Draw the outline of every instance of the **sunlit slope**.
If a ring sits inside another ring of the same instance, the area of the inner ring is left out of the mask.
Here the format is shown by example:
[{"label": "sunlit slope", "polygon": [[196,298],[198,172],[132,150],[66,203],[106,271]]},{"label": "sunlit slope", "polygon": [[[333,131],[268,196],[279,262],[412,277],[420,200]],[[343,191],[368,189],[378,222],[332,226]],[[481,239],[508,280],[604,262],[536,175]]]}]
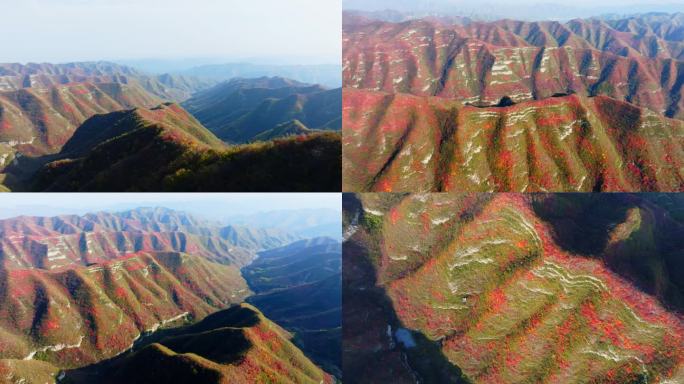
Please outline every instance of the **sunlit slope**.
[{"label": "sunlit slope", "polygon": [[8,166],[17,153],[32,156],[38,156],[57,153],[81,123],[94,115],[132,108],[151,108],[165,100],[183,101],[192,92],[207,86],[212,83],[194,79],[167,75],[159,76],[148,76],[131,68],[110,63],[101,62],[97,63],[46,64],[0,64],[0,169]]},{"label": "sunlit slope", "polygon": [[[0,93],[0,104],[3,112],[0,116],[0,136],[1,144],[18,152],[30,155],[42,155],[58,152],[82,122],[96,114],[106,113],[136,107],[152,107],[160,103],[161,99],[153,95],[136,85],[81,83],[69,84],[46,90],[26,89]],[[6,158],[2,166],[8,165],[10,159]]]},{"label": "sunlit slope", "polygon": [[571,95],[498,107],[477,108],[439,97],[426,97],[361,90],[344,89],[343,186],[348,191],[515,191],[524,192],[547,191],[680,191],[684,186],[682,142],[684,124],[680,121],[662,117],[648,110],[602,96],[591,98]]},{"label": "sunlit slope", "polygon": [[[635,230],[634,204],[621,203],[628,207],[626,217],[615,219],[605,250],[594,256],[573,254],[558,245],[551,225],[537,216],[532,206],[535,201],[518,195],[496,196],[482,208],[481,203],[469,204],[467,196],[439,197],[417,195],[388,205],[364,196],[364,228],[375,228],[374,232],[383,239],[373,259],[379,281],[386,290],[396,313],[403,326],[421,333],[438,344],[445,358],[460,368],[475,382],[495,383],[522,382],[656,382],[681,379],[683,358],[682,316],[666,309],[673,302],[648,294],[641,281],[611,262],[611,257],[630,254],[635,245],[625,244],[617,254],[613,246]],[[437,207],[448,204],[461,204],[472,207],[459,219],[444,217]],[[420,236],[425,221],[424,216],[430,219],[428,230],[437,233],[441,242],[428,241],[429,250],[420,250]],[[397,248],[386,237],[399,235],[412,227],[415,239],[404,237]],[[661,212],[648,203],[642,202],[635,205],[646,212]],[[624,264],[638,264],[638,260],[623,260]],[[596,220],[608,220],[597,213]],[[648,256],[653,260],[659,259],[656,254]]]},{"label": "sunlit slope", "polygon": [[546,98],[558,93],[575,92],[582,95],[604,95],[633,103],[671,117],[682,118],[682,68],[684,56],[684,43],[681,35],[674,31],[680,24],[676,17],[662,23],[661,34],[669,34],[668,40],[647,32],[652,28],[639,23],[639,19],[615,21],[613,26],[602,20],[573,20],[566,23],[552,22],[527,22],[508,20],[493,22],[474,22],[462,25],[427,19],[395,23],[351,19],[345,24],[343,46],[343,86],[381,91],[459,99],[464,103],[496,104],[503,96],[510,96],[515,102]]},{"label": "sunlit slope", "polygon": [[280,230],[271,230],[237,226],[222,226],[216,223],[206,222],[184,213],[161,208],[142,208],[119,213],[98,212],[81,216],[33,217],[20,217],[0,221],[0,246],[2,250],[1,267],[7,269],[38,269],[51,270],[73,266],[81,266],[113,260],[123,255],[142,251],[190,253],[216,262],[243,267],[251,262],[256,252],[262,249],[280,246],[299,239],[296,235]]},{"label": "sunlit slope", "polygon": [[232,303],[238,303],[249,293],[237,267],[213,263],[202,257],[179,253],[138,252],[103,263],[80,267],[72,267],[51,271],[36,269],[9,270],[2,276],[3,298],[0,331],[3,335],[3,347],[0,356],[5,359],[34,359],[48,361],[60,367],[77,367],[113,356],[126,350],[141,333],[163,326],[201,318]]}]

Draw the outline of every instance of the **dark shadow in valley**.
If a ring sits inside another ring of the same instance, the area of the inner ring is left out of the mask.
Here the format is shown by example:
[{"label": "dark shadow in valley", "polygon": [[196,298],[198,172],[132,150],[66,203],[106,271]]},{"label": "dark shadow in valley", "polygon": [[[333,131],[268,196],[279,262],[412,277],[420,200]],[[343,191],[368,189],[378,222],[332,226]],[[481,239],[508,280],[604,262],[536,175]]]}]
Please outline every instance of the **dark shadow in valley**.
[{"label": "dark shadow in valley", "polygon": [[584,255],[597,255],[603,252],[607,243],[611,231],[618,224],[625,220],[629,207],[628,196],[597,194],[570,193],[550,195],[542,194],[534,194],[531,198],[533,209],[538,216],[552,226],[554,239],[561,247],[573,253]]},{"label": "dark shadow in valley", "polygon": [[[376,285],[376,275],[369,251],[358,239],[364,237],[365,233],[360,233],[344,243],[343,252],[343,367],[345,383],[388,382],[397,381],[401,378],[422,383],[470,383],[460,369],[449,361],[441,351],[439,343],[429,340],[426,336],[419,332],[405,330],[415,345],[404,345],[400,337],[396,336],[395,331],[404,329],[384,288]],[[358,203],[352,201],[342,204],[348,207],[359,207]],[[344,199],[356,200],[356,196],[345,194]]]}]

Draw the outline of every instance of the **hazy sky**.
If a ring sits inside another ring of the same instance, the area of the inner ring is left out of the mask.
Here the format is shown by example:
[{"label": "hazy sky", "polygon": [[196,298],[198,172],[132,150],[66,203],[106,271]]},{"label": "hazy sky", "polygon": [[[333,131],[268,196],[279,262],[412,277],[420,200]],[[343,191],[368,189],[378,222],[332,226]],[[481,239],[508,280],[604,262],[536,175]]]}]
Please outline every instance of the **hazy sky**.
[{"label": "hazy sky", "polygon": [[390,9],[404,11],[417,11],[422,12],[428,10],[438,12],[447,10],[456,14],[486,18],[514,18],[531,20],[548,19],[569,19],[577,17],[586,17],[597,16],[609,13],[624,15],[628,14],[650,12],[684,12],[684,1],[669,0],[566,0],[415,0],[342,0],[345,9],[378,10]]},{"label": "hazy sky", "polygon": [[69,61],[204,57],[220,57],[234,60],[257,57],[298,57],[305,63],[339,63],[341,52],[341,0],[0,0],[0,62],[65,62]]},{"label": "hazy sky", "polygon": [[188,194],[174,193],[124,193],[120,194],[96,193],[85,194],[31,193],[13,193],[11,194],[0,194],[0,219],[21,215],[36,216],[51,216],[63,214],[82,214],[99,211],[117,211],[140,207],[164,207],[189,212],[212,220],[221,220],[231,216],[278,210],[287,210],[319,208],[341,211],[341,193],[290,193],[266,194],[252,193],[210,194],[192,193]]}]

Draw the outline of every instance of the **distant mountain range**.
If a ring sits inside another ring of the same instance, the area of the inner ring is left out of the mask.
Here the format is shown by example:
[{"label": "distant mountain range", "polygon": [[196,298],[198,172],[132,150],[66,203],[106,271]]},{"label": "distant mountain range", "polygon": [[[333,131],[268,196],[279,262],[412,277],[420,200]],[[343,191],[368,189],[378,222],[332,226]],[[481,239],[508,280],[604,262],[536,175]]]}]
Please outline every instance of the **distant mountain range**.
[{"label": "distant mountain range", "polygon": [[339,239],[341,235],[341,231],[339,219],[339,212],[326,209],[300,209],[296,210],[282,210],[265,212],[261,212],[254,214],[229,217],[225,221],[229,224],[244,226],[266,228],[273,228],[290,231],[309,238],[320,237],[329,237],[335,239]]},{"label": "distant mountain range", "polygon": [[235,79],[218,85],[210,89],[199,92],[181,105],[221,139],[228,142],[241,143],[261,138],[265,139],[302,133],[306,134],[308,130],[341,130],[342,89],[328,90],[317,85],[311,85],[277,77],[269,78],[264,77],[253,79]]},{"label": "distant mountain range", "polygon": [[[80,216],[34,217],[24,216],[0,221],[0,285],[3,297],[0,301],[0,332],[3,336],[0,363],[5,377],[30,383],[65,379],[78,384],[96,379],[114,382],[157,382],[159,375],[168,374],[200,378],[208,382],[250,382],[265,374],[276,382],[280,376],[296,382],[332,382],[333,378],[318,367],[289,340],[293,337],[250,305],[241,304],[251,293],[240,271],[269,249],[297,249],[302,255],[319,256],[326,240],[298,241],[301,236],[284,230],[218,224],[165,208],[141,208],[117,213],[94,213]],[[310,317],[319,313],[336,318],[313,301],[311,306],[277,316],[288,328],[299,316]],[[142,363],[150,367],[146,372],[157,378],[132,378]],[[338,348],[333,338],[324,338],[319,348]],[[285,272],[269,271],[275,282],[286,277]],[[327,264],[310,269],[318,277],[322,272]],[[340,250],[337,242],[337,262],[339,266]],[[196,358],[187,360],[188,353],[194,353]]]},{"label": "distant mountain range", "polygon": [[[48,64],[9,64],[0,66],[0,83],[6,90],[0,92],[0,190],[104,190],[106,191],[141,190],[156,191],[169,190],[262,191],[339,190],[340,138],[339,134],[322,132],[341,129],[341,90],[334,91],[281,78],[240,79],[221,84],[204,92],[196,92],[217,83],[211,80],[169,75],[149,76],[130,68],[105,62],[56,65]],[[192,92],[195,96],[185,103],[210,131],[178,105],[165,100],[185,101]],[[228,146],[214,134],[229,142],[240,143],[259,141],[263,143],[247,147]],[[140,165],[139,171],[129,172],[133,163]]]},{"label": "distant mountain range", "polygon": [[425,191],[457,190],[480,191],[678,191],[684,188],[680,151],[684,103],[682,70],[684,47],[683,14],[652,14],[621,19],[576,19],[564,23],[505,20],[486,22],[435,17],[397,22],[378,21],[357,12],[345,14],[343,63],[344,95],[344,190]]},{"label": "distant mountain range", "polygon": [[466,17],[473,20],[484,21],[492,21],[504,19],[514,19],[530,21],[540,21],[544,20],[565,21],[578,18],[588,18],[599,17],[607,19],[623,18],[641,14],[684,13],[684,5],[668,0],[647,2],[629,1],[618,3],[613,2],[589,3],[570,3],[553,0],[525,1],[512,3],[500,0],[488,0],[475,4],[463,1],[437,0],[416,1],[412,0],[345,0],[343,4],[345,11],[362,12],[371,14],[377,17],[386,17],[393,14],[392,18],[384,21],[402,21],[396,18],[399,13],[403,20],[436,16],[441,17]]},{"label": "distant mountain range", "polygon": [[217,64],[198,66],[187,70],[179,71],[179,75],[217,81],[224,81],[239,78],[280,77],[292,79],[300,82],[312,84],[320,84],[327,87],[334,88],[340,87],[342,83],[341,76],[341,70],[339,65],[273,65],[242,63],[227,63],[225,64]]}]

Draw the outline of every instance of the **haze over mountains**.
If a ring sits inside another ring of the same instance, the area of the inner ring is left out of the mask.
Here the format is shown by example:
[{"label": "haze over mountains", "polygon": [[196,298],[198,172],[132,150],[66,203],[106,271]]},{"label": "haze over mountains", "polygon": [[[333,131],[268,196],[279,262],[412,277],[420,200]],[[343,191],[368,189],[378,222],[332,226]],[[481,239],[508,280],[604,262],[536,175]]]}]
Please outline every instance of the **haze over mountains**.
[{"label": "haze over mountains", "polygon": [[[259,191],[338,190],[339,181],[334,178],[340,159],[339,135],[318,132],[322,130],[340,130],[341,92],[279,78],[241,79],[222,84],[219,80],[166,74],[152,76],[128,67],[105,62],[96,63],[5,65],[0,69],[0,162],[0,182],[11,189],[36,190],[98,190],[111,191],[134,190],[254,190]],[[143,155],[151,160],[146,164],[151,179],[131,177],[122,181],[118,175]],[[222,124],[214,125],[208,120],[209,131],[177,104],[187,100],[201,119],[208,113]],[[215,134],[236,144],[260,140],[266,144],[247,147],[227,146]],[[307,91],[300,94],[298,88],[284,89],[282,84],[294,84]],[[244,93],[250,94],[248,102],[241,101]],[[279,93],[283,99],[279,102],[272,99]],[[281,180],[273,180],[270,175],[280,175]],[[165,174],[153,175],[160,167]],[[207,97],[197,92],[205,88]],[[86,181],[81,170],[89,174]],[[292,136],[291,141],[278,139]],[[177,181],[179,177],[193,179]]]},{"label": "haze over mountains", "polygon": [[[164,208],[140,208],[118,213],[94,213],[81,216],[39,217],[24,216],[0,221],[0,276],[3,294],[0,303],[0,331],[3,335],[0,362],[4,376],[18,382],[35,383],[66,377],[74,382],[82,382],[105,377],[109,380],[147,380],[133,373],[143,364],[156,363],[152,376],[173,368],[189,380],[193,377],[210,382],[253,382],[264,375],[277,382],[281,376],[293,382],[332,382],[332,377],[313,364],[290,340],[318,340],[318,348],[336,348],[334,337],[291,335],[249,305],[235,306],[252,294],[240,270],[257,260],[257,253],[288,246],[316,259],[321,244],[338,244],[337,260],[339,265],[339,243],[331,239],[297,242],[302,236],[285,230],[220,224]],[[289,313],[277,316],[284,327],[294,331],[300,314],[314,319],[319,316],[335,317],[321,303],[311,300],[305,313],[291,308]],[[328,292],[330,300],[341,300],[339,288]],[[310,272],[322,276],[325,266],[312,266]],[[272,279],[281,279],[288,275],[271,270]],[[157,329],[188,325],[177,329],[157,331]],[[216,340],[226,339],[236,342],[216,344]]]},{"label": "haze over mountains", "polygon": [[533,21],[546,20],[552,20],[565,21],[576,18],[607,17],[622,17],[642,13],[669,13],[684,12],[684,5],[671,1],[656,1],[636,0],[628,1],[610,0],[599,3],[582,0],[572,3],[550,0],[521,0],[514,3],[497,0],[491,0],[476,4],[461,0],[399,0],[395,1],[385,0],[344,0],[343,5],[345,10],[370,12],[379,17],[391,17],[393,21],[402,21],[397,18],[419,18],[428,16],[449,17],[463,17],[473,20],[491,21],[501,19],[513,19]]},{"label": "haze over mountains", "polygon": [[645,190],[680,191],[684,186],[681,173],[682,83],[680,76],[682,37],[681,28],[682,14],[650,14],[626,18],[574,20],[565,23],[504,20],[493,22],[431,18],[396,22],[376,21],[363,14],[346,14],[344,26],[344,176],[345,190],[412,191],[468,190],[489,191],[638,191]]},{"label": "haze over mountains", "polygon": [[[393,381],[510,383],[515,382],[680,382],[684,377],[684,354],[681,272],[681,201],[677,195],[657,194],[632,195],[626,194],[546,194],[532,195],[510,194],[362,194],[345,196],[345,230],[343,284],[345,303],[343,310],[345,372],[358,372],[354,377],[344,377],[349,382]],[[373,368],[381,360],[384,370]]]},{"label": "haze over mountains", "polygon": [[295,122],[304,129],[323,130],[341,130],[341,115],[342,97],[341,88],[330,90],[318,85],[311,85],[278,77],[262,77],[253,79],[235,79],[218,85],[210,89],[199,92],[182,104],[185,108],[221,139],[228,142],[248,142],[260,135],[272,133],[283,124]]}]

